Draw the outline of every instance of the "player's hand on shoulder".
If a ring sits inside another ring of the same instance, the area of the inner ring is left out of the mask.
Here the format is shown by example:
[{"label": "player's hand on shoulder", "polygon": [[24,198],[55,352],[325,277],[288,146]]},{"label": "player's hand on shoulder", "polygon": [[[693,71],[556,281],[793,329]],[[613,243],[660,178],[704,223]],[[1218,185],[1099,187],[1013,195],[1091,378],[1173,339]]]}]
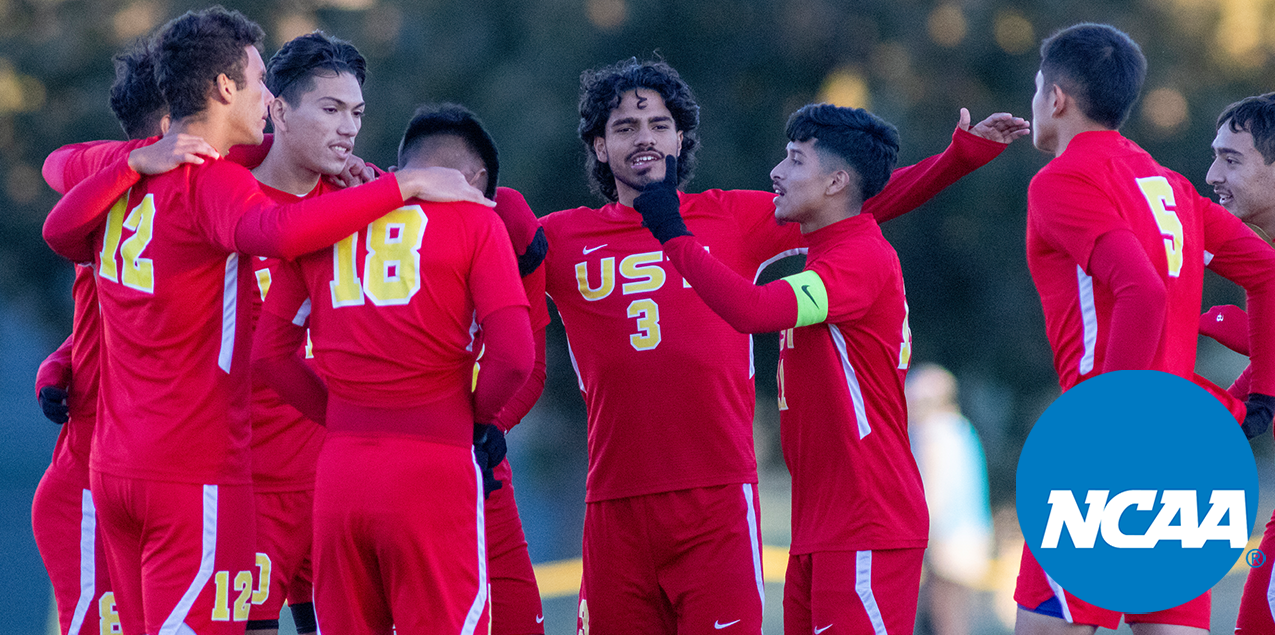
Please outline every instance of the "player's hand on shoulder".
[{"label": "player's hand on shoulder", "polygon": [[989,116],[975,125],[971,126],[971,117],[967,108],[961,108],[958,127],[979,137],[1004,144],[1010,143],[1016,139],[1030,133],[1030,122],[1023,118],[1014,116],[1009,113],[996,113]]},{"label": "player's hand on shoulder", "polygon": [[520,276],[525,277],[536,270],[547,256],[547,240],[537,218],[521,193],[511,188],[497,187],[495,195],[495,211],[505,225],[517,256]]},{"label": "player's hand on shoulder", "polygon": [[65,424],[69,419],[69,407],[67,403],[68,392],[62,388],[51,385],[47,385],[40,388],[38,392],[38,401],[45,416],[55,424]]},{"label": "player's hand on shoulder", "polygon": [[664,180],[648,183],[634,201],[634,208],[643,216],[643,225],[649,229],[656,239],[663,243],[682,235],[691,235],[680,214],[680,201],[677,189],[678,180],[677,173],[677,157],[666,154],[666,172]]},{"label": "player's hand on shoulder", "polygon": [[400,168],[395,171],[404,201],[413,198],[434,202],[473,202],[491,207],[495,207],[495,202],[487,199],[481,191],[469,184],[461,172],[452,168],[434,167],[425,168]]},{"label": "player's hand on shoulder", "polygon": [[164,136],[154,144],[140,147],[130,152],[128,160],[129,167],[140,174],[153,175],[170,171],[185,163],[203,164],[206,157],[214,159],[220,158],[219,152],[201,137],[184,133],[173,133]]},{"label": "player's hand on shoulder", "polygon": [[352,187],[373,181],[382,173],[371,164],[352,154],[348,158],[342,171],[338,174],[324,176],[328,181],[337,186],[343,188]]}]

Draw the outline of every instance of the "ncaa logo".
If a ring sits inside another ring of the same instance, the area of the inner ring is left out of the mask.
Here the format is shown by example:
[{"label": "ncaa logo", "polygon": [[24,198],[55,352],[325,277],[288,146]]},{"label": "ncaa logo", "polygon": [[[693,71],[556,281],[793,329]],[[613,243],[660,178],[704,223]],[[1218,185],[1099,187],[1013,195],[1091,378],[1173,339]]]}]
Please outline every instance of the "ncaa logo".
[{"label": "ncaa logo", "polygon": [[1027,546],[1048,575],[1067,591],[1096,606],[1125,613],[1147,613],[1177,606],[1212,588],[1242,556],[1256,518],[1258,478],[1252,452],[1237,422],[1215,398],[1196,384],[1171,374],[1154,371],[1122,371],[1093,377],[1060,396],[1036,422],[1021,453],[1016,480],[1016,507]]}]

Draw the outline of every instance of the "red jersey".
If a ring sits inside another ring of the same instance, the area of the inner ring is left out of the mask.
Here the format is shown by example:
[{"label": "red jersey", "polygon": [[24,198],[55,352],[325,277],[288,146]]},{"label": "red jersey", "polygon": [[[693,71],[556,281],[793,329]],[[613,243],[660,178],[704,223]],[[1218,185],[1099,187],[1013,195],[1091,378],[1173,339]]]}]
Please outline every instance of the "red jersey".
[{"label": "red jersey", "polygon": [[[541,219],[550,248],[545,263],[547,292],[553,299],[566,329],[571,355],[588,413],[589,467],[586,498],[589,502],[697,487],[757,482],[752,430],[755,400],[750,337],[734,330],[704,304],[665,257],[660,243],[641,225],[641,216],[631,208],[615,202],[600,209],[580,208],[553,213]],[[696,194],[680,194],[681,212],[688,227],[713,255],[739,274],[754,280],[765,266],[783,256],[797,253],[798,226],[781,226],[774,220],[773,192],[711,190]],[[864,212],[882,219],[893,218],[921,204],[946,186],[995,157],[1006,146],[957,130],[947,151],[916,165],[897,169],[883,192],[865,202]]]},{"label": "red jersey", "polygon": [[[316,462],[325,434],[325,429],[288,404],[258,376],[254,375],[252,382],[251,413],[252,431],[252,466],[254,491],[291,491],[313,488]],[[251,295],[252,324],[254,329],[265,299],[272,285],[274,275],[283,261],[277,258],[252,257],[256,292]],[[261,191],[278,203],[289,203],[320,195],[336,188],[321,179],[313,191],[304,197],[299,197],[260,183]],[[308,346],[302,349],[308,363],[313,367],[312,355]]]},{"label": "red jersey", "polygon": [[[249,256],[237,254],[236,225],[249,212],[276,214],[276,205],[260,189],[248,169],[225,160],[185,165],[162,175],[144,177],[130,191],[125,205],[116,205],[99,231],[97,266],[104,346],[99,417],[91,460],[94,469],[117,476],[191,483],[245,484],[250,482],[249,376],[250,297],[257,290]],[[292,208],[277,208],[277,216],[261,217],[263,223],[275,222],[275,231],[294,226],[299,218],[335,218],[344,214],[364,214],[400,201],[396,181],[384,179],[385,183],[358,188],[359,194]]]},{"label": "red jersey", "polygon": [[[1204,267],[1216,257],[1224,263],[1238,242],[1256,239],[1239,221],[1215,203],[1199,195],[1186,178],[1159,165],[1149,154],[1114,130],[1078,134],[1062,153],[1034,176],[1028,191],[1027,248],[1028,264],[1041,300],[1060,385],[1064,391],[1102,370],[1107,350],[1113,303],[1113,290],[1089,274],[1090,257],[1098,237],[1113,230],[1129,230],[1138,240],[1168,292],[1164,329],[1150,368],[1175,374],[1190,380],[1193,376]],[[1223,274],[1235,280],[1235,268]]]},{"label": "red jersey", "polygon": [[100,321],[93,267],[77,265],[73,287],[74,307],[73,329],[70,341],[70,380],[67,400],[69,419],[62,427],[52,455],[51,465],[87,482],[92,437],[97,415],[100,344]]},{"label": "red jersey", "polygon": [[282,268],[274,277],[264,310],[302,326],[308,318],[316,364],[333,397],[363,407],[405,409],[446,400],[468,403],[473,375],[472,327],[494,311],[511,306],[528,306],[510,241],[500,219],[490,208],[468,203],[426,203],[412,201],[329,248],[302,257]]},{"label": "red jersey", "polygon": [[925,548],[928,536],[928,518],[921,478],[910,448],[903,384],[910,358],[911,338],[900,261],[873,217],[861,214],[802,236],[809,250],[805,270],[817,273],[828,293],[826,321],[781,332],[778,374],[782,448],[792,479],[792,553]]}]

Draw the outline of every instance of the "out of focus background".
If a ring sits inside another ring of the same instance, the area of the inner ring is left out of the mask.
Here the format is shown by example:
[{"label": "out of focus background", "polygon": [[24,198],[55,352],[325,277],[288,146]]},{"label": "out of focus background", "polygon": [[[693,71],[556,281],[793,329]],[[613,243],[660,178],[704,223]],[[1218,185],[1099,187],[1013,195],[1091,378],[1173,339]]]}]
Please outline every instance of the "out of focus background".
[{"label": "out of focus background", "polygon": [[[440,101],[464,103],[484,120],[501,148],[501,183],[521,190],[538,213],[601,202],[587,189],[576,111],[580,71],[631,57],[667,59],[693,87],[701,107],[699,169],[687,191],[715,188],[769,189],[768,171],[782,157],[787,114],[813,100],[868,108],[898,126],[903,140],[901,163],[913,163],[945,148],[963,106],[978,120],[998,110],[1029,117],[1040,39],[1082,20],[1115,24],[1139,41],[1150,63],[1147,85],[1124,132],[1168,166],[1192,178],[1203,194],[1216,114],[1238,98],[1275,89],[1275,0],[1061,0],[1045,3],[1010,0],[540,0],[290,0],[242,2],[227,1],[267,30],[266,57],[288,39],[317,28],[355,43],[368,59],[367,110],[356,152],[379,166],[392,165],[399,136],[417,103]],[[57,198],[39,177],[43,157],[64,143],[123,136],[107,107],[113,53],[199,3],[185,0],[0,0],[0,363],[0,594],[7,608],[0,633],[46,633],[51,600],[48,582],[31,537],[29,503],[59,430],[41,416],[31,387],[36,367],[70,332],[72,267],[51,253],[40,238],[41,222]],[[993,558],[968,600],[974,632],[1006,633],[1004,585],[1011,587],[1018,556],[1012,505],[1014,467],[1031,423],[1058,393],[1038,300],[1026,269],[1023,240],[1027,183],[1048,158],[1021,139],[995,160],[912,214],[886,224],[885,233],[900,253],[908,286],[915,360],[943,364],[959,381],[959,406],[982,442],[995,529]],[[511,457],[533,561],[541,564],[549,633],[574,633],[573,571],[578,570],[586,457],[584,413],[557,318],[549,331],[549,378],[544,395],[528,420],[510,437]],[[767,629],[777,633],[787,529],[787,477],[778,450],[774,337],[759,336],[756,447],[762,470],[764,537],[771,550]],[[1241,369],[1245,360],[1204,340],[1197,371],[1225,387]],[[1243,568],[1219,585],[1214,628],[1231,629]],[[1241,294],[1223,279],[1207,279],[1205,305],[1244,302]],[[1264,478],[1270,474],[1270,439],[1253,444]],[[932,618],[924,616],[918,630],[934,633]],[[801,267],[786,261],[771,276]],[[1260,521],[1273,505],[1265,499]]]}]

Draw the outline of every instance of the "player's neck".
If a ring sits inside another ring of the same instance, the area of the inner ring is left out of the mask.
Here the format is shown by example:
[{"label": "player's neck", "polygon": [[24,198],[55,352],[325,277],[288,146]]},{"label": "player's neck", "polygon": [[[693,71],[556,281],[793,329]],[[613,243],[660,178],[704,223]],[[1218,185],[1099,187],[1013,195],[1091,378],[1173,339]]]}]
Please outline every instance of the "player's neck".
[{"label": "player's neck", "polygon": [[233,135],[229,123],[226,119],[214,116],[209,110],[172,122],[167,134],[177,134],[182,133],[200,137],[206,142],[215,148],[221,156],[225,156],[232,145],[240,143]]},{"label": "player's neck", "polygon": [[320,180],[320,175],[292,160],[285,140],[276,134],[275,141],[266,157],[259,166],[251,171],[258,181],[272,188],[298,196],[304,196],[312,192]]},{"label": "player's neck", "polygon": [[832,203],[819,209],[806,220],[799,223],[801,234],[808,234],[819,230],[846,219],[858,216],[862,210],[862,204],[851,205],[840,203]]},{"label": "player's neck", "polygon": [[1087,132],[1102,131],[1109,131],[1113,129],[1082,116],[1065,119],[1057,123],[1057,144],[1053,152],[1056,157],[1062,154],[1073,139],[1080,134]]},{"label": "player's neck", "polygon": [[618,203],[631,208],[634,206],[634,201],[641,192],[630,187],[621,182],[617,179],[615,182],[616,186]]}]

